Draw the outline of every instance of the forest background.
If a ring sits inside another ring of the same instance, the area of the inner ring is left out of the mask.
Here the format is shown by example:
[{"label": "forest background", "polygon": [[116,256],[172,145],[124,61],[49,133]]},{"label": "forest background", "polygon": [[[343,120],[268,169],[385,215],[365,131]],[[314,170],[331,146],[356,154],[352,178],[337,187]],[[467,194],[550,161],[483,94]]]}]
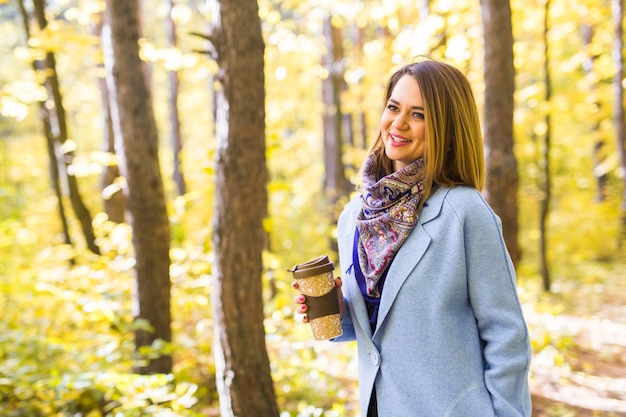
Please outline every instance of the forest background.
[{"label": "forest background", "polygon": [[[116,185],[103,191],[100,178],[114,160],[104,144],[105,128],[99,83],[104,75],[99,39],[93,32],[104,6],[100,0],[63,0],[47,2],[48,29],[27,39],[17,1],[0,1],[0,287],[0,411],[3,416],[92,415],[217,415],[211,303],[211,285],[216,146],[212,89],[218,66],[207,53],[203,37],[213,2],[142,0],[141,58],[149,64],[154,108],[160,140],[160,160],[171,231],[172,343],[143,350],[145,357],[165,351],[174,356],[173,374],[142,375],[132,372],[137,360],[134,349],[132,229],[125,223],[114,223],[105,215],[103,195],[117,192]],[[518,287],[531,332],[534,353],[531,380],[536,416],[626,416],[626,260],[620,226],[623,170],[617,149],[612,80],[616,69],[612,47],[616,35],[609,1],[511,1],[516,74],[515,147],[520,182]],[[266,137],[269,202],[265,226],[269,239],[263,258],[263,292],[267,349],[280,416],[357,416],[355,346],[335,345],[313,341],[308,327],[295,322],[288,267],[333,250],[334,217],[346,198],[330,205],[325,196],[323,83],[330,75],[324,26],[328,20],[343,36],[341,113],[355,116],[353,141],[344,144],[342,156],[347,178],[353,183],[367,144],[375,137],[384,83],[394,67],[427,53],[458,66],[472,82],[481,110],[483,103],[483,45],[480,4],[470,0],[416,2],[407,0],[353,1],[258,1],[265,45]],[[101,254],[93,254],[85,244],[78,221],[68,216],[73,245],[67,244],[57,214],[58,201],[50,185],[49,162],[39,105],[48,96],[32,66],[33,54],[54,51],[71,134],[65,146],[75,154],[71,167],[90,213]],[[172,143],[168,76],[174,70],[179,77],[178,104],[183,145],[178,158]],[[545,133],[551,132],[549,173],[552,185],[551,206],[545,233],[540,229],[541,203],[545,195]],[[540,239],[547,238],[547,258],[552,281],[548,292],[542,282]],[[174,21],[179,43],[171,46],[167,28],[168,16]],[[545,67],[552,77],[552,96],[546,101]],[[178,161],[184,178],[184,193],[174,175]],[[551,49],[547,57],[543,46],[545,34]]]}]

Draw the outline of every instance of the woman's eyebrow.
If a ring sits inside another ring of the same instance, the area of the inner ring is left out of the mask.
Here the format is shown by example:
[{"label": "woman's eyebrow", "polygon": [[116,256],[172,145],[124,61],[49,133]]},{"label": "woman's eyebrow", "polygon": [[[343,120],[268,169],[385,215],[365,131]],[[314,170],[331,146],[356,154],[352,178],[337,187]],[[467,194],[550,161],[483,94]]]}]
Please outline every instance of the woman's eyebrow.
[{"label": "woman's eyebrow", "polygon": [[[399,104],[397,105],[401,104],[396,100],[392,98],[391,98],[387,101],[395,104]],[[420,110],[424,110],[424,107],[422,106],[412,106],[413,109]]]}]

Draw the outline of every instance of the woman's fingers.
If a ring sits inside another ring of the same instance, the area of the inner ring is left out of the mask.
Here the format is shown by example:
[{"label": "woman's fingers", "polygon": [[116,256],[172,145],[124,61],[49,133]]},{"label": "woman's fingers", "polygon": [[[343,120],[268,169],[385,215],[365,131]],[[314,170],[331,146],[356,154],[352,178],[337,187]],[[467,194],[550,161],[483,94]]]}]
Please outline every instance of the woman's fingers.
[{"label": "woman's fingers", "polygon": [[304,323],[308,323],[309,321],[308,316],[305,314],[308,310],[308,306],[304,303],[306,303],[306,298],[303,294],[295,296],[294,301],[297,305],[295,312],[296,314],[296,319]]},{"label": "woman's fingers", "polygon": [[340,317],[343,318],[345,313],[345,305],[343,297],[342,288],[341,290],[342,284],[342,282],[341,277],[337,277],[336,279],[335,277],[335,283],[337,290],[338,304],[339,302]]}]

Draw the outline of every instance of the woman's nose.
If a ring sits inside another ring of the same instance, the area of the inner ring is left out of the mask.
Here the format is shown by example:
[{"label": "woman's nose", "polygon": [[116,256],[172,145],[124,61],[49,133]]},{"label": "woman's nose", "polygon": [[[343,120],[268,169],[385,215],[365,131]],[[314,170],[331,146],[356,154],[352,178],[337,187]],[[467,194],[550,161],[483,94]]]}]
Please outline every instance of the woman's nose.
[{"label": "woman's nose", "polygon": [[392,126],[396,127],[397,128],[401,128],[406,127],[407,123],[407,119],[405,114],[403,113],[399,113],[395,118],[393,122],[392,121]]}]

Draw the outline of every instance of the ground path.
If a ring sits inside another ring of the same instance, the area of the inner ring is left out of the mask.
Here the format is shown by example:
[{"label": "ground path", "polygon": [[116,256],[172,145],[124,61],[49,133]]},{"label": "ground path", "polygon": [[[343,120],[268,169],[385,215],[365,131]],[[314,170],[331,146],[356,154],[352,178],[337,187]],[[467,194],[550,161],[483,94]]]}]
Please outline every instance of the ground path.
[{"label": "ground path", "polygon": [[535,346],[531,376],[531,390],[533,398],[533,417],[626,417],[626,271],[623,276],[601,285],[596,283],[591,286],[578,285],[567,288],[553,299],[562,302],[556,312],[527,310],[526,315]]}]

